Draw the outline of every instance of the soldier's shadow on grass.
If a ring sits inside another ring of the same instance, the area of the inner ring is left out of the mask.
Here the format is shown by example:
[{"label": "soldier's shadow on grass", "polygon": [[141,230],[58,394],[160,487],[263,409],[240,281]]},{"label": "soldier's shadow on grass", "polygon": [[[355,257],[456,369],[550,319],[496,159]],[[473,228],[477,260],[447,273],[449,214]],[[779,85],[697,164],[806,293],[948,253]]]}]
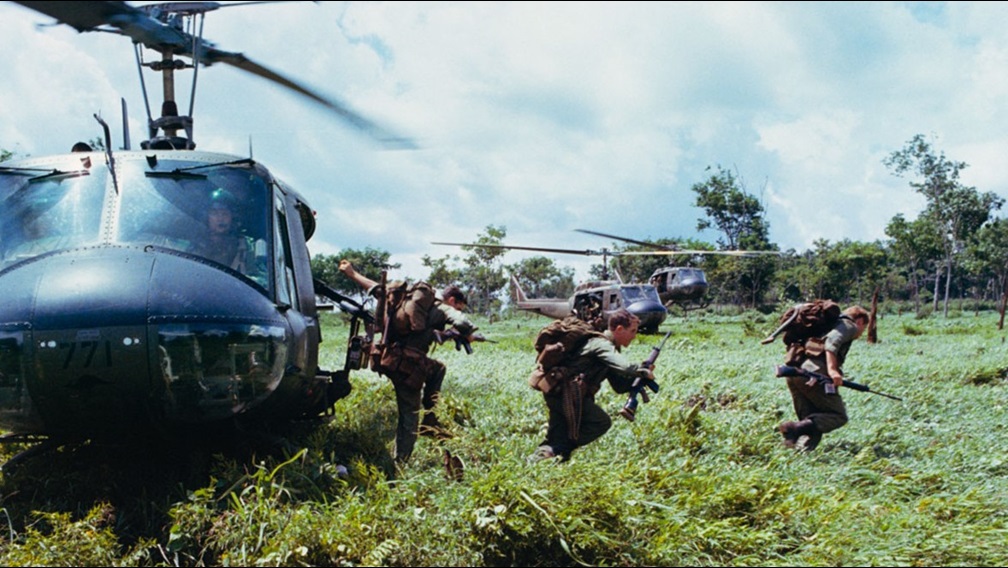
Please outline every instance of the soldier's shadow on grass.
[{"label": "soldier's shadow on grass", "polygon": [[[388,478],[394,477],[395,468],[386,446],[394,432],[396,416],[393,402],[391,410],[376,407],[366,419],[347,425],[336,424],[331,418],[296,421],[262,430],[195,433],[183,439],[144,434],[127,440],[79,441],[56,444],[34,455],[5,464],[0,477],[0,504],[8,530],[18,535],[45,513],[68,513],[72,521],[81,519],[97,506],[108,507],[113,528],[121,543],[128,546],[145,537],[165,542],[172,523],[170,512],[177,504],[186,502],[191,492],[211,485],[223,491],[239,482],[263,463],[279,464],[296,455],[303,456],[294,467],[317,467],[319,462],[332,462],[334,472],[336,465],[362,464],[376,468]],[[1,460],[9,460],[19,452],[36,448],[38,443],[3,445]]]}]

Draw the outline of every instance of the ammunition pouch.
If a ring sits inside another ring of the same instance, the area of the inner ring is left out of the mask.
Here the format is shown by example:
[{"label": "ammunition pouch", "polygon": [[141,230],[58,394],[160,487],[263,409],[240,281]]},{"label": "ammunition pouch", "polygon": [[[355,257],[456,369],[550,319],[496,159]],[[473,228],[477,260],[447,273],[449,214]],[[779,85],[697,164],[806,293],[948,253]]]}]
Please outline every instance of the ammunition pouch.
[{"label": "ammunition pouch", "polygon": [[811,358],[817,358],[823,356],[825,352],[825,340],[818,337],[811,337],[805,341],[805,356]]},{"label": "ammunition pouch", "polygon": [[436,365],[425,353],[417,349],[396,344],[383,346],[378,357],[372,359],[372,368],[377,372],[390,378],[394,383],[401,384],[409,388],[418,390],[422,388],[427,378],[433,371]]},{"label": "ammunition pouch", "polygon": [[546,368],[554,368],[562,361],[567,351],[563,343],[559,342],[555,342],[546,345],[542,348],[537,357],[537,363],[539,367]]},{"label": "ammunition pouch", "polygon": [[572,376],[572,372],[568,367],[560,365],[568,352],[561,341],[544,345],[537,356],[537,363],[529,378],[529,386],[534,389],[547,394],[551,392]]},{"label": "ammunition pouch", "polygon": [[789,366],[800,366],[806,359],[823,357],[825,353],[825,339],[817,337],[811,337],[803,342],[790,343],[787,346],[785,357],[785,364]]},{"label": "ammunition pouch", "polygon": [[561,385],[569,376],[568,369],[564,367],[554,367],[548,370],[543,370],[542,365],[537,365],[530,375],[528,383],[530,387],[543,393],[548,394]]},{"label": "ammunition pouch", "polygon": [[787,346],[784,360],[786,365],[791,366],[799,366],[804,359],[805,353],[805,349],[802,343],[787,344]]}]

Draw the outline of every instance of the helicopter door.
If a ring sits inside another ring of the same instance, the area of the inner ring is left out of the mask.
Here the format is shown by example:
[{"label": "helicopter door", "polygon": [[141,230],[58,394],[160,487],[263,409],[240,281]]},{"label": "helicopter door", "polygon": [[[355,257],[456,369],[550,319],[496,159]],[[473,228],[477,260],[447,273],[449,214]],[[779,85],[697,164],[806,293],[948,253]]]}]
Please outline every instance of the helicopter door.
[{"label": "helicopter door", "polygon": [[612,310],[618,309],[621,305],[621,301],[620,296],[618,291],[610,292],[608,296],[607,309]]},{"label": "helicopter door", "polygon": [[284,313],[290,325],[293,341],[295,366],[308,377],[315,377],[318,364],[317,344],[321,341],[321,334],[316,316],[314,289],[307,246],[305,240],[305,228],[302,223],[302,203],[278,190],[275,200],[275,270],[277,281],[277,304],[290,306]]},{"label": "helicopter door", "polygon": [[276,203],[276,221],[274,225],[276,233],[274,241],[277,247],[274,253],[274,265],[277,279],[276,286],[276,302],[281,305],[298,306],[297,281],[291,254],[290,232],[285,211],[283,200],[277,196]]}]

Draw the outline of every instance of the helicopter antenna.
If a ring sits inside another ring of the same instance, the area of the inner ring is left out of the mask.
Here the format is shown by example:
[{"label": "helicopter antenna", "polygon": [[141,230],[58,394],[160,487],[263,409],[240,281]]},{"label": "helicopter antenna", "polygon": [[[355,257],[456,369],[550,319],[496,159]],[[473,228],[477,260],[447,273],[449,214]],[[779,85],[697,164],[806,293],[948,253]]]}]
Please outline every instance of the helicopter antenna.
[{"label": "helicopter antenna", "polygon": [[127,104],[125,98],[121,98],[121,106],[123,130],[123,150],[129,151],[131,148],[131,143],[129,133]]}]

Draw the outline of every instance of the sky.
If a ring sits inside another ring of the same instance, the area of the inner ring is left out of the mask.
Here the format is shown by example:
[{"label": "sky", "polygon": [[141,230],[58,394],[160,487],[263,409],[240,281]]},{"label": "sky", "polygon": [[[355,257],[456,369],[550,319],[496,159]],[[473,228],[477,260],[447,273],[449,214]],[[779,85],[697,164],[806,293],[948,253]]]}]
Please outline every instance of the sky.
[{"label": "sky", "polygon": [[[949,160],[967,163],[961,183],[1008,198],[1008,103],[1008,3],[991,2],[620,2],[290,2],[227,6],[206,15],[204,38],[336,100],[416,143],[416,149],[388,149],[317,104],[261,78],[221,64],[199,69],[194,110],[196,148],[253,157],[305,196],[317,213],[318,229],[308,246],[312,255],[370,247],[389,251],[401,270],[391,277],[426,277],[421,258],[464,255],[460,248],[430,244],[435,241],[472,242],[490,226],[506,229],[505,244],[600,252],[619,243],[575,231],[585,229],[640,240],[664,238],[717,242],[718,232],[696,230],[703,213],[691,188],[722,168],[732,171],[745,191],[763,203],[772,241],[783,250],[807,251],[819,240],[884,241],[886,224],[897,214],[914,219],[925,205],[922,197],[884,165],[884,159],[921,133]],[[121,142],[120,98],[127,101],[132,144],[146,137],[146,115],[131,41],[109,33],[80,33],[41,14],[9,2],[0,2],[0,148],[31,157],[66,152],[74,141],[95,139],[102,131],[92,115],[99,112]],[[599,255],[545,254],[583,279]],[[176,88],[181,110],[188,109],[191,74],[179,75]],[[145,72],[155,111],[160,106],[160,78]],[[511,251],[507,263],[538,253]]]}]

